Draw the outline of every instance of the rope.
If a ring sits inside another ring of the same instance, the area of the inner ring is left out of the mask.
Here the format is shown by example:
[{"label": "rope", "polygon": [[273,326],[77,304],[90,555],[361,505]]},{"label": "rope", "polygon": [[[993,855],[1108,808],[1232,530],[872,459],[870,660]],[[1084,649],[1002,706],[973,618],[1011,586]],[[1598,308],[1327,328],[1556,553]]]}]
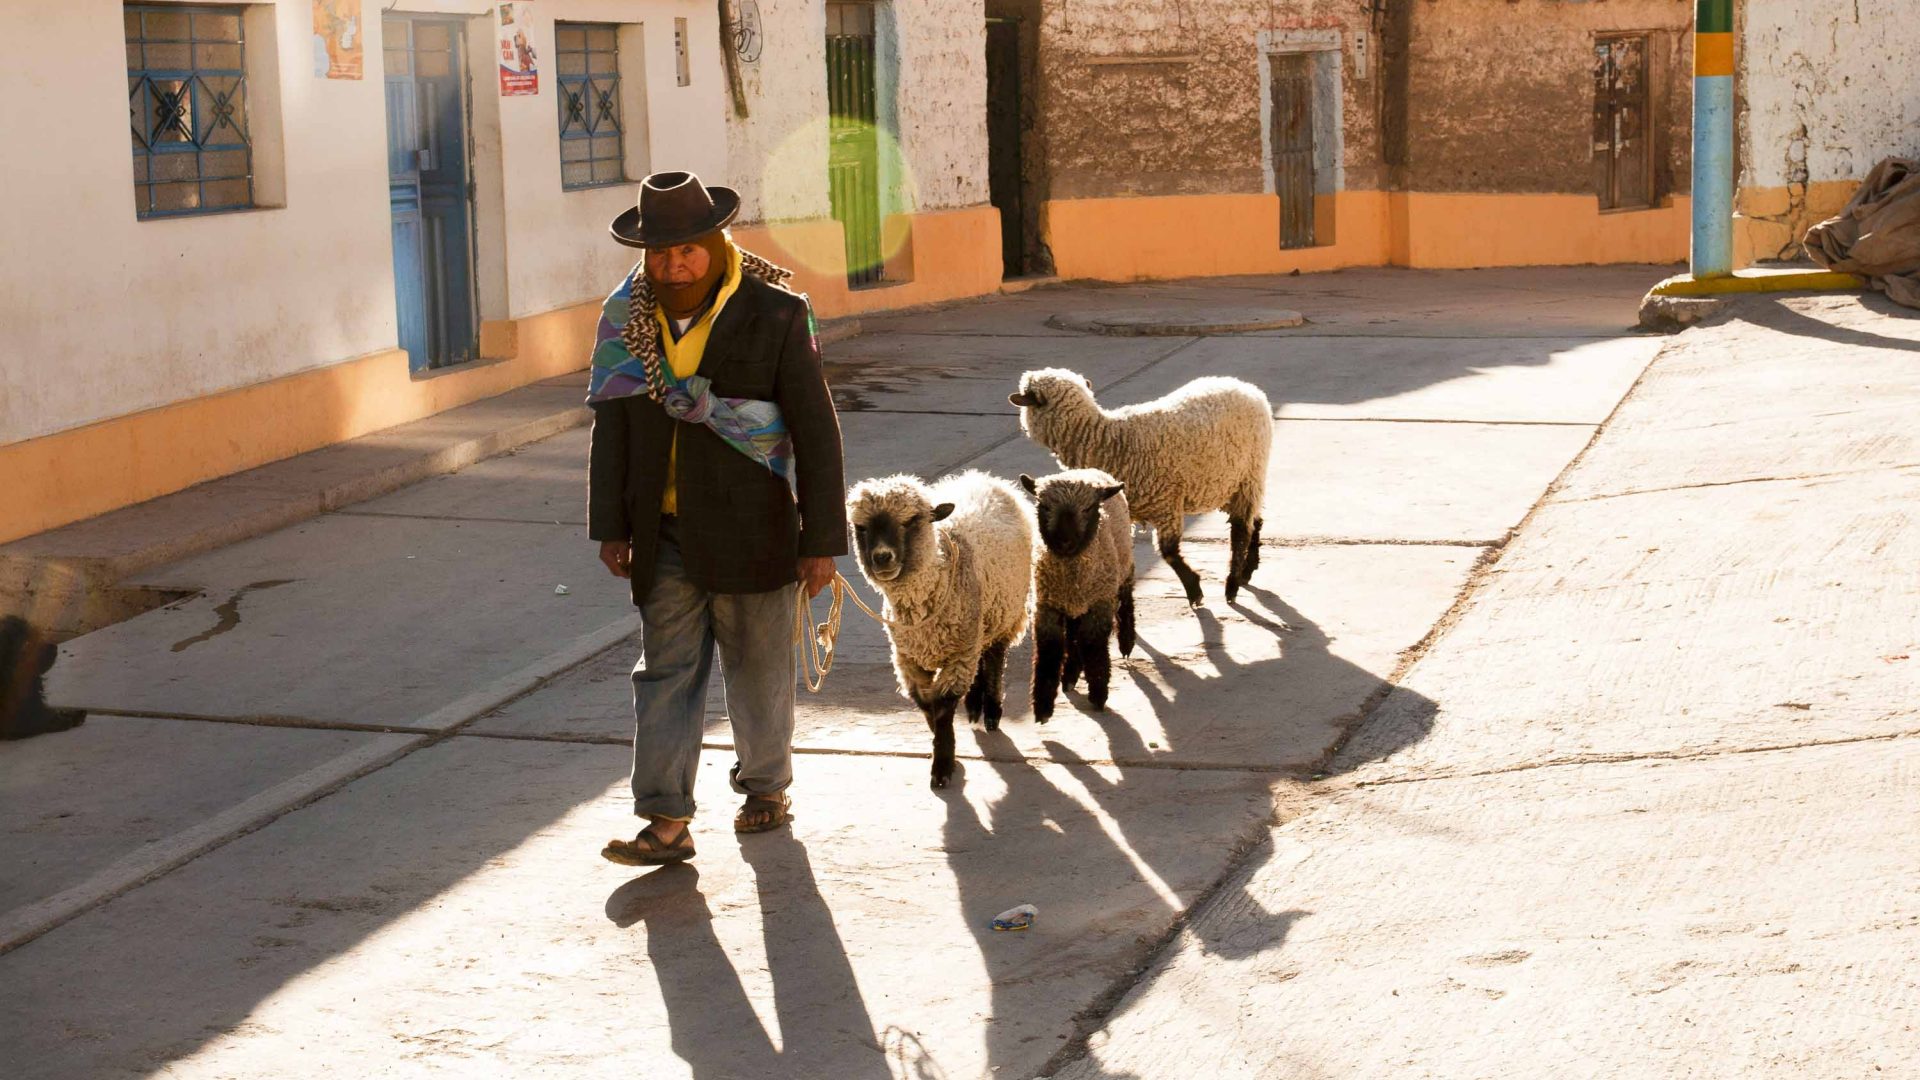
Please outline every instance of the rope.
[{"label": "rope", "polygon": [[831,596],[828,613],[824,622],[817,624],[812,623],[811,598],[797,588],[794,627],[794,642],[802,647],[802,669],[808,691],[818,694],[832,669],[841,625],[844,600],[850,596],[860,610],[884,626],[896,625],[868,606],[842,575],[836,573],[830,585]]}]

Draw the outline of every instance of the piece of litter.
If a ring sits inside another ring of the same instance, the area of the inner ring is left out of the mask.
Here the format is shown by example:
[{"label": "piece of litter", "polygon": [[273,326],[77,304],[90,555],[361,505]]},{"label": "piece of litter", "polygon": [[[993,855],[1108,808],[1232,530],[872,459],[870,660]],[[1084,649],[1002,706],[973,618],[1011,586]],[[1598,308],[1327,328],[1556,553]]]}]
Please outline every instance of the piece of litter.
[{"label": "piece of litter", "polygon": [[1037,914],[1037,908],[1030,904],[1024,904],[1001,913],[990,922],[990,928],[995,931],[1024,931],[1031,927]]},{"label": "piece of litter", "polygon": [[1150,741],[1148,745],[1152,749],[1158,749],[1160,744],[1156,741]]},{"label": "piece of litter", "polygon": [[568,587],[564,585],[556,585],[554,591],[554,595],[568,595],[569,591]]},{"label": "piece of litter", "polygon": [[404,557],[409,560],[413,560],[417,557],[412,555],[408,555]]}]

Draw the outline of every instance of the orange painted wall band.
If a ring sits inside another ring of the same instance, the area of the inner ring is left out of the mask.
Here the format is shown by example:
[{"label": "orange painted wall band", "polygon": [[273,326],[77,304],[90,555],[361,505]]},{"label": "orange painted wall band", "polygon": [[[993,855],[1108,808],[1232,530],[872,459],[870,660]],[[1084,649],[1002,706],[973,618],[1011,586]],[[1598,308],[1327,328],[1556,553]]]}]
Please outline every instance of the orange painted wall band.
[{"label": "orange painted wall band", "polygon": [[1694,74],[1699,77],[1730,76],[1734,74],[1734,36],[1730,33],[1698,33],[1695,38]]}]

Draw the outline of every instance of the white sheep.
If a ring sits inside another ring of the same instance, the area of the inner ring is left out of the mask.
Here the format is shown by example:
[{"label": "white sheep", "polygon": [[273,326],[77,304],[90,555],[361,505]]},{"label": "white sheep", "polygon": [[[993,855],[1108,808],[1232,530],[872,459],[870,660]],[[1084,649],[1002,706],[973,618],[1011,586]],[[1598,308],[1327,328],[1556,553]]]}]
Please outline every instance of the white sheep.
[{"label": "white sheep", "polygon": [[1033,441],[1052,452],[1064,469],[1098,468],[1125,483],[1133,520],[1153,528],[1159,552],[1180,578],[1191,606],[1200,604],[1199,578],[1179,554],[1185,516],[1222,509],[1229,515],[1231,551],[1225,595],[1230,603],[1258,567],[1262,505],[1272,432],[1271,407],[1265,395],[1254,385],[1229,377],[1201,377],[1157,400],[1111,410],[1100,408],[1085,377],[1064,368],[1025,372],[1010,401],[1021,408],[1021,427]]},{"label": "white sheep", "polygon": [[1090,703],[1097,710],[1106,707],[1111,671],[1108,641],[1117,628],[1120,654],[1130,655],[1134,645],[1134,569],[1131,516],[1122,483],[1107,473],[1090,468],[1059,473],[1037,480],[1023,473],[1019,483],[1035,498],[1041,543],[1034,556],[1035,607],[1032,703],[1035,720],[1043,724],[1051,717],[1057,686],[1072,687],[1084,666]]},{"label": "white sheep", "polygon": [[933,735],[932,787],[945,788],[953,770],[953,714],[964,695],[969,718],[996,730],[1002,713],[1003,676],[1008,649],[1024,635],[1031,616],[1031,567],[1035,533],[1031,508],[1010,484],[984,473],[972,471],[928,485],[917,477],[902,475],[862,481],[848,495],[848,517],[854,527],[858,559],[863,573],[885,599],[883,611],[900,689],[923,711]]}]

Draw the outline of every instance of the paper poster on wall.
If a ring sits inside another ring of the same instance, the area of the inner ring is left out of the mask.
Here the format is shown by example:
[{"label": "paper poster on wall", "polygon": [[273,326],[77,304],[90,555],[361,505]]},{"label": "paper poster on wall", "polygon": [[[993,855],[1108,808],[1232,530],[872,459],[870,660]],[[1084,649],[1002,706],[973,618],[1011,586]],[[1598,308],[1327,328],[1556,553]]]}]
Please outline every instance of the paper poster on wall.
[{"label": "paper poster on wall", "polygon": [[524,96],[538,94],[537,60],[531,38],[530,2],[519,1],[498,4],[500,92],[502,96]]},{"label": "paper poster on wall", "polygon": [[361,30],[362,0],[312,0],[313,60],[315,77],[332,79],[359,80],[363,78],[363,44]]}]

